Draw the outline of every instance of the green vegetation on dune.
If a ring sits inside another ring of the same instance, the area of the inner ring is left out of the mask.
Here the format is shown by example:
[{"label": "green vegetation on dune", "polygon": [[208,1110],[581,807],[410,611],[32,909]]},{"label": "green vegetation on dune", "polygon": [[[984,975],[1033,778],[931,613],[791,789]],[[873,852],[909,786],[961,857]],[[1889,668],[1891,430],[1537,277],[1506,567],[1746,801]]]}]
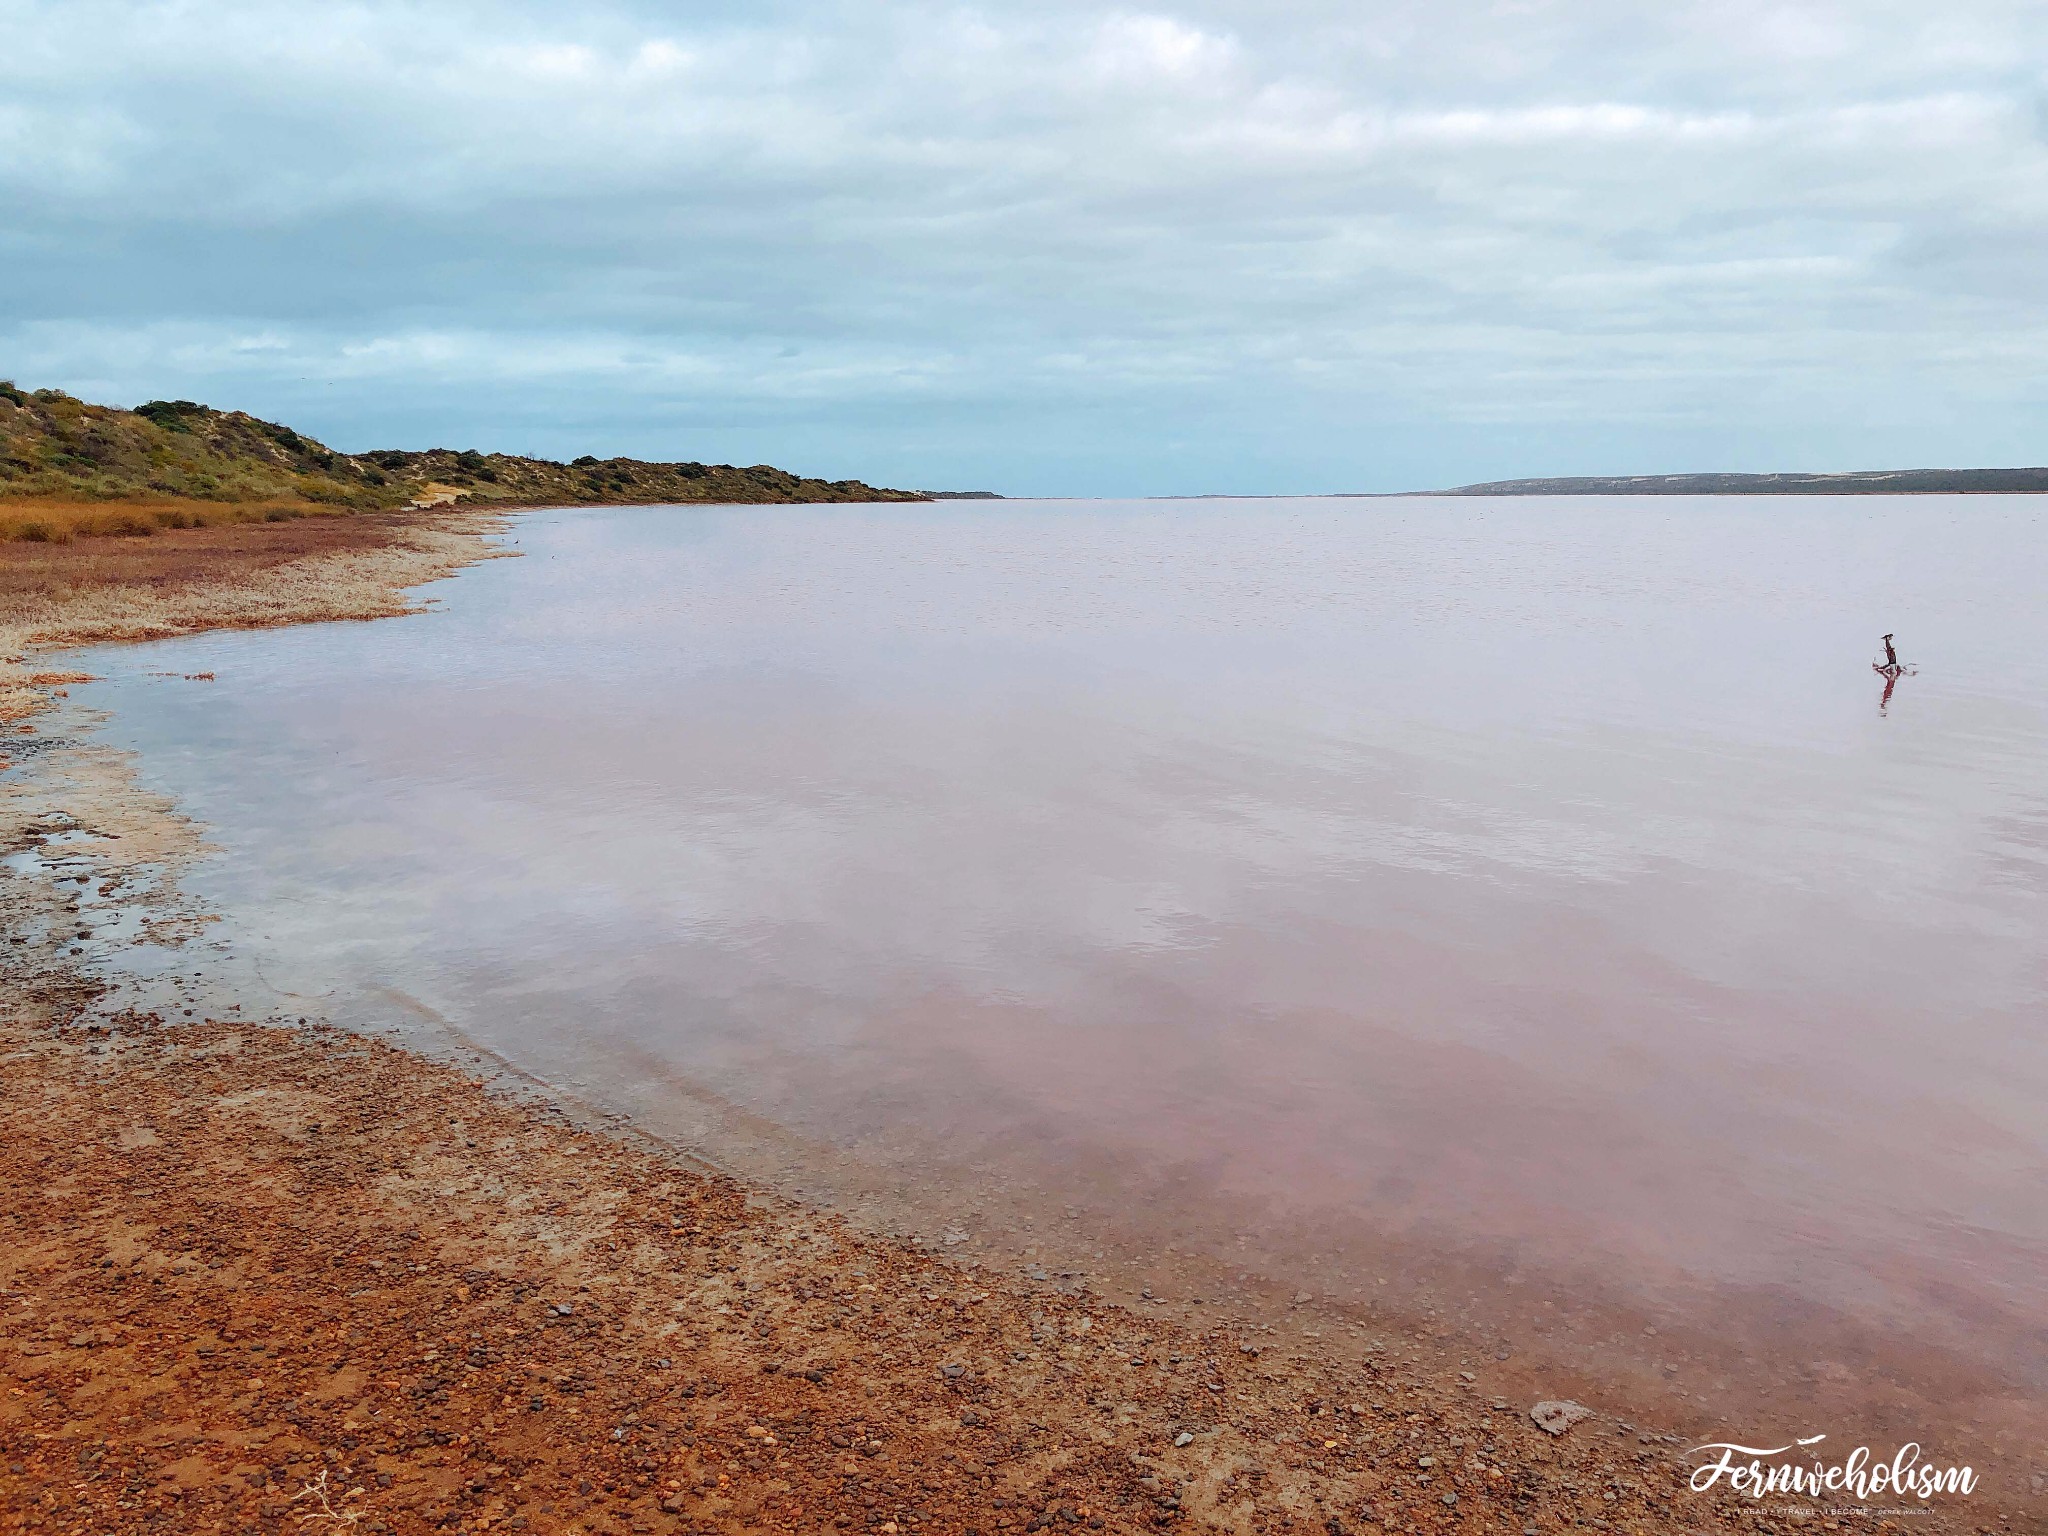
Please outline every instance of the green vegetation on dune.
[{"label": "green vegetation on dune", "polygon": [[131,411],[86,403],[55,389],[26,391],[0,380],[0,503],[47,499],[76,503],[174,498],[222,503],[301,502],[355,510],[400,508],[422,500],[459,499],[497,505],[700,502],[808,502],[921,500],[920,493],[876,488],[854,480],[829,481],[800,477],[768,465],[745,467],[582,457],[568,465],[542,459],[444,449],[344,454],[280,424],[187,401],[151,401]]},{"label": "green vegetation on dune", "polygon": [[188,401],[154,401],[134,411],[90,404],[53,389],[27,392],[0,381],[0,499],[53,498],[78,501],[171,497],[227,503],[292,500],[363,509],[400,506],[412,498],[412,491],[375,466],[336,452],[285,427],[238,412],[220,412]]},{"label": "green vegetation on dune", "polygon": [[625,458],[601,460],[585,455],[568,464],[517,456],[437,449],[422,452],[382,451],[361,455],[361,463],[411,487],[451,486],[478,503],[540,504],[721,503],[908,501],[926,500],[922,493],[878,488],[856,480],[830,481],[801,477],[770,465],[739,467],[723,464],[649,462]]}]

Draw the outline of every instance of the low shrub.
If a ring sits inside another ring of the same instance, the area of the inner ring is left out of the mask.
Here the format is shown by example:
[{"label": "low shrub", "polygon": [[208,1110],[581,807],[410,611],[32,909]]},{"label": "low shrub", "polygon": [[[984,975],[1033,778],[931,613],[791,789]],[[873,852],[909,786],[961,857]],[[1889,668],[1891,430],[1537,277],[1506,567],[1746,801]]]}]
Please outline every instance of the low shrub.
[{"label": "low shrub", "polygon": [[168,430],[188,433],[191,429],[188,417],[208,415],[209,408],[199,403],[187,400],[168,401],[164,400],[153,400],[136,407],[134,413]]}]

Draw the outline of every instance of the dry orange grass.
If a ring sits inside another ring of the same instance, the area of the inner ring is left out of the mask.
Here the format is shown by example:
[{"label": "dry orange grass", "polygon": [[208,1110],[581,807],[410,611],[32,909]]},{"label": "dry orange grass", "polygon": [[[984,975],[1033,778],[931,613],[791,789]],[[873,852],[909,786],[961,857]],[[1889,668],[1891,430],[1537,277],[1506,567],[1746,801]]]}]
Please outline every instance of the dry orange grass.
[{"label": "dry orange grass", "polygon": [[165,530],[348,515],[350,510],[296,500],[221,502],[166,497],[95,501],[70,501],[41,497],[0,500],[0,541],[64,544],[79,538],[151,536]]}]

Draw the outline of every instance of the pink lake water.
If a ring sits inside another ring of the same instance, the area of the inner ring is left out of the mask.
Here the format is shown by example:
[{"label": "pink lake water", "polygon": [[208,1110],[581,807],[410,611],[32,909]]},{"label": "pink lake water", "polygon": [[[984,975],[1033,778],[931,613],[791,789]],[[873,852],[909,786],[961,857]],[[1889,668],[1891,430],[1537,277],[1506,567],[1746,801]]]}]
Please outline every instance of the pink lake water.
[{"label": "pink lake water", "polygon": [[[107,726],[222,850],[187,883],[225,915],[235,954],[304,1011],[357,1026],[443,1028],[675,1142],[983,1261],[1130,1276],[1210,1305],[1307,1300],[1335,1333],[1484,1365],[1483,1389],[1600,1393],[1705,1429],[1912,1435],[1986,1464],[2040,1446],[2048,1372],[2048,500],[1983,497],[1284,500],[568,511],[522,516],[518,551],[434,588],[435,611],[405,620],[197,638],[93,655]],[[1916,668],[1887,698],[1871,663],[1887,630]]]}]

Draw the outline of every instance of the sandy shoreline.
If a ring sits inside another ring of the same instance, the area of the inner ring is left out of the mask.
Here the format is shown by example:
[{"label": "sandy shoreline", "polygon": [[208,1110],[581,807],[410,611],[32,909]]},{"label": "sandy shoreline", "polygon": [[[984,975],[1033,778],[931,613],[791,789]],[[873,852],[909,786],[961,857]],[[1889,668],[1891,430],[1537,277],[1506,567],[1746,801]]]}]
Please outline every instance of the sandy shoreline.
[{"label": "sandy shoreline", "polygon": [[[1596,1415],[1557,1438],[1462,1374],[1345,1356],[1214,1307],[1131,1309],[1086,1291],[918,1253],[537,1101],[514,1084],[294,1021],[139,1013],[73,957],[116,929],[175,946],[205,931],[174,880],[201,835],[136,788],[116,755],[46,724],[64,674],[36,671],[31,647],[408,612],[411,587],[486,556],[494,517],[461,513],[358,524],[353,545],[194,567],[185,579],[109,580],[10,595],[0,627],[0,704],[19,769],[0,781],[7,1012],[0,1025],[0,1512],[19,1530],[472,1530],[599,1531],[1160,1529],[1484,1532],[1752,1530],[1819,1522],[1685,1489],[1684,1443],[1658,1427]],[[1838,1521],[1853,1530],[1998,1528],[1983,1500],[1931,1516]],[[277,530],[233,533],[250,551]]]},{"label": "sandy shoreline", "polygon": [[283,526],[252,523],[162,533],[149,540],[95,539],[57,546],[14,543],[0,547],[0,724],[22,720],[48,706],[30,657],[36,651],[106,642],[157,639],[209,630],[386,617],[414,611],[410,589],[494,554],[482,538],[505,523],[501,513],[460,511],[422,514],[365,514],[300,520]]}]

